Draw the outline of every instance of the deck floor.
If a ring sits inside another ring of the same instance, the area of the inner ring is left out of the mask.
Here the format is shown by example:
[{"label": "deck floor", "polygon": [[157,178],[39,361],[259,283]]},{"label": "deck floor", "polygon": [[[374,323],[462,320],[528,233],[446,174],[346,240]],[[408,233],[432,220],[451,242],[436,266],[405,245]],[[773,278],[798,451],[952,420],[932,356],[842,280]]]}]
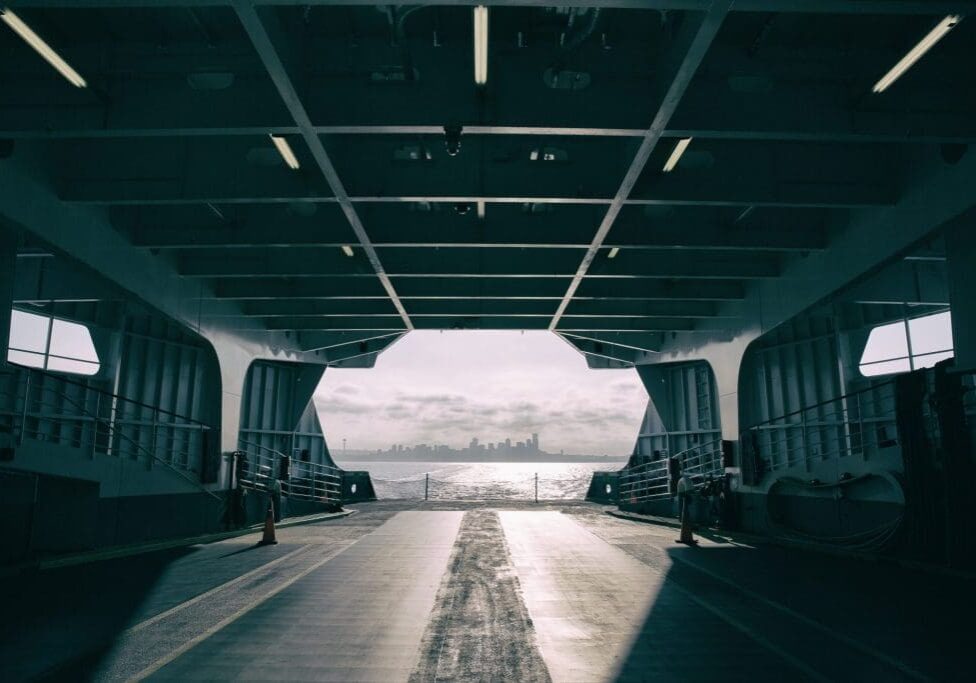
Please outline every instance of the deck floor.
[{"label": "deck floor", "polygon": [[968,655],[976,636],[974,581],[713,537],[690,549],[675,543],[675,530],[610,517],[597,505],[388,504],[363,504],[349,518],[279,530],[279,545],[256,548],[252,537],[35,573],[0,589],[7,616],[0,624],[0,680],[93,679],[395,681],[461,680],[614,681],[970,680]]}]

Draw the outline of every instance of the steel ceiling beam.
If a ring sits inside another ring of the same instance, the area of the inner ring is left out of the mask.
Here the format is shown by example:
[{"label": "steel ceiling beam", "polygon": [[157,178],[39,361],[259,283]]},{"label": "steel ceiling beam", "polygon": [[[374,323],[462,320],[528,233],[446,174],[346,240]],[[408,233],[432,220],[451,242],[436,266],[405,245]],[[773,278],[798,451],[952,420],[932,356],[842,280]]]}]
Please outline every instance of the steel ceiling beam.
[{"label": "steel ceiling beam", "polygon": [[[735,0],[735,10],[745,12],[860,14],[933,15],[949,13],[971,13],[976,9],[972,0]],[[16,7],[59,8],[134,8],[199,7],[232,5],[235,0],[17,0]],[[714,4],[709,0],[563,0],[560,6],[658,10],[679,10],[706,11]],[[262,0],[256,5],[277,6],[376,6],[376,0]],[[439,4],[446,7],[484,5],[495,7],[528,7],[536,4],[525,0],[442,0]]]},{"label": "steel ceiling beam", "polygon": [[[236,300],[240,301],[366,299],[384,298],[385,294],[378,282],[324,276],[316,278],[291,279],[286,277],[228,278],[214,281],[211,292],[200,293],[199,300]],[[729,279],[706,279],[614,280],[587,278],[574,301],[712,301],[733,303],[744,299],[746,295],[744,281]],[[396,285],[404,300],[458,300],[492,298],[519,300],[544,298],[560,301],[571,275],[564,278],[495,278],[483,280],[437,276],[399,279]]]},{"label": "steel ceiling beam", "polygon": [[555,329],[601,248],[625,202],[639,179],[649,158],[696,72],[729,12],[732,3],[726,0],[712,4],[696,26],[689,25],[695,20],[688,15],[685,25],[671,49],[671,58],[679,60],[673,74],[669,74],[670,83],[656,114],[617,192],[556,312],[549,325],[550,331]]},{"label": "steel ceiling beam", "polygon": [[306,143],[314,159],[357,237],[375,273],[397,310],[406,328],[412,330],[412,323],[370,240],[360,219],[321,141],[312,124],[263,21],[252,3],[244,0],[234,0],[233,7],[260,58]]},{"label": "steel ceiling beam", "polygon": [[[704,139],[774,142],[786,141],[812,142],[938,144],[947,143],[969,144],[976,141],[976,129],[969,114],[921,112],[861,112],[825,106],[805,111],[802,121],[796,119],[797,110],[786,105],[795,96],[787,93],[774,98],[775,107],[763,109],[756,102],[747,107],[717,112],[714,107],[674,122],[660,136],[667,139],[690,137]],[[277,125],[137,127],[39,127],[17,126],[0,118],[0,138],[19,140],[59,140],[135,138],[265,137],[269,135],[300,135],[300,129],[292,125]],[[641,129],[594,127],[548,127],[508,124],[487,126],[464,126],[465,135],[549,137],[640,138],[645,131]],[[324,136],[352,135],[371,136],[383,135],[410,138],[420,135],[443,136],[443,125],[316,125],[313,130]],[[770,123],[759,122],[747,114],[759,110]],[[704,100],[716,95],[711,92]]]},{"label": "steel ceiling beam", "polygon": [[[588,214],[575,219],[568,217],[564,220],[579,224],[579,233],[574,232],[566,222],[554,226],[540,225],[539,216],[527,216],[514,222],[507,216],[497,222],[490,219],[447,222],[433,230],[422,217],[413,229],[399,222],[395,225],[380,225],[374,219],[370,229],[378,248],[548,248],[586,248],[589,244],[577,240],[584,232],[592,229]],[[345,222],[340,226],[309,225],[309,221],[283,216],[275,220],[235,221],[227,225],[175,225],[171,227],[139,225],[128,230],[135,246],[159,250],[187,250],[221,248],[240,250],[291,247],[339,248],[350,243],[354,236],[348,232]],[[755,229],[731,228],[728,224],[673,220],[658,221],[645,219],[617,223],[605,242],[608,247],[661,250],[684,249],[727,251],[815,251],[827,247],[822,230],[781,227]]]},{"label": "steel ceiling beam", "polygon": [[891,206],[895,200],[892,187],[875,184],[825,184],[777,182],[773,180],[740,179],[736,187],[717,189],[724,194],[711,194],[700,179],[684,186],[675,180],[665,192],[659,189],[647,192],[648,196],[623,200],[605,197],[586,198],[551,196],[433,195],[346,196],[343,202],[333,197],[302,193],[280,194],[257,194],[258,188],[233,193],[186,196],[179,188],[162,194],[159,189],[133,183],[130,190],[123,189],[123,184],[104,181],[99,189],[94,181],[66,188],[59,197],[64,201],[77,204],[107,206],[184,206],[214,204],[334,204],[355,209],[356,204],[416,204],[420,203],[463,204],[491,204],[605,206],[618,207],[658,205],[665,206],[819,208],[874,208]]}]

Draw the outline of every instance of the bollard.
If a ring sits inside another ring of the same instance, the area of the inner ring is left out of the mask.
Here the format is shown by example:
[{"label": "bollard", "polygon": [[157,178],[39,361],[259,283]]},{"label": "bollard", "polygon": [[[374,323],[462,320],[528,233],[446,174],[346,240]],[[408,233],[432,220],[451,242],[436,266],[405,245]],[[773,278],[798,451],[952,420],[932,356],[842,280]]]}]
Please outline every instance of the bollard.
[{"label": "bollard", "polygon": [[428,500],[429,486],[429,473],[425,473],[425,495],[424,500],[426,501]]},{"label": "bollard", "polygon": [[538,503],[538,473],[535,473],[535,503]]}]

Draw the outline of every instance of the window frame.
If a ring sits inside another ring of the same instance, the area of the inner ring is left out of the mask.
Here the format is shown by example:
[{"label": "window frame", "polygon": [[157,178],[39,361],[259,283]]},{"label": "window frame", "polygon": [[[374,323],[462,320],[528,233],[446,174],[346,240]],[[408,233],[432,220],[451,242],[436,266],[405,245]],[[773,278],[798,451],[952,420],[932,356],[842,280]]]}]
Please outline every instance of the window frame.
[{"label": "window frame", "polygon": [[[7,352],[6,361],[19,367],[36,369],[85,377],[92,377],[97,375],[103,367],[91,328],[86,324],[72,320],[42,313],[27,311],[17,308],[12,308],[10,331],[7,342]],[[80,327],[86,331],[96,360],[74,356],[69,356],[51,351],[55,327],[55,321],[69,325]],[[14,316],[16,313],[46,320],[45,339],[43,351],[35,349],[20,348],[12,343],[11,338],[14,333]],[[55,367],[50,367],[52,359],[91,368],[93,372],[82,372]],[[11,353],[40,358],[42,362],[38,365],[30,365],[10,358]]]},{"label": "window frame", "polygon": [[[919,365],[917,360],[933,356],[944,356],[944,359],[954,357],[954,342],[951,338],[951,308],[943,311],[912,316],[905,316],[895,321],[874,325],[870,330],[863,346],[858,363],[858,371],[862,377],[871,378],[890,376],[914,371],[918,369],[932,367],[932,365]],[[934,317],[943,315],[949,316],[949,331],[951,344],[949,348],[925,351],[921,353],[914,353],[912,342],[911,321]],[[881,358],[866,362],[862,361],[868,349],[874,331],[883,328],[894,327],[901,324],[904,337],[907,354],[903,355]],[[900,362],[907,361],[908,368],[873,374],[866,373],[864,369],[876,366]]]}]

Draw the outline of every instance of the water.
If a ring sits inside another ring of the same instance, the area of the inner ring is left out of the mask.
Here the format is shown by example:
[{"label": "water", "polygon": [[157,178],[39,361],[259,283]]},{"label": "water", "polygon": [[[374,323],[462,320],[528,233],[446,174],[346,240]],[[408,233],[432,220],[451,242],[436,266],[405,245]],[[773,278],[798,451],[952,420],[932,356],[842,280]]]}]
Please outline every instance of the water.
[{"label": "water", "polygon": [[425,495],[425,475],[429,474],[427,496],[432,500],[533,500],[535,495],[535,475],[538,474],[538,496],[540,500],[568,500],[584,498],[594,471],[621,469],[626,460],[606,460],[597,462],[561,463],[469,462],[350,462],[337,464],[351,470],[366,470],[370,472],[378,499],[423,499]]}]

